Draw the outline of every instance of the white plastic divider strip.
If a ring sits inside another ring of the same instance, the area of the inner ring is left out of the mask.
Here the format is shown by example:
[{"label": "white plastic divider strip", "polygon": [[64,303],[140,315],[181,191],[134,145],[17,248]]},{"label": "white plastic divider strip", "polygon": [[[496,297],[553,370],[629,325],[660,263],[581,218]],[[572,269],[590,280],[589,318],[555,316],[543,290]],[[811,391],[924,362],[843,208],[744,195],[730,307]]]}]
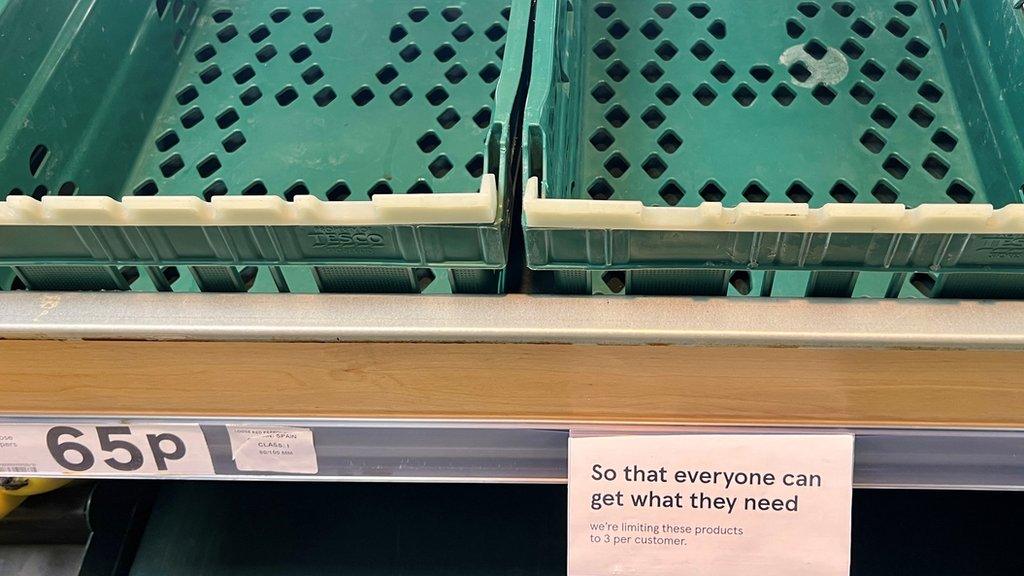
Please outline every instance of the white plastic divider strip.
[{"label": "white plastic divider strip", "polygon": [[638,201],[616,201],[543,198],[540,194],[539,178],[529,178],[524,195],[524,213],[527,225],[531,228],[738,232],[794,232],[914,234],[1024,234],[1024,204],[995,209],[991,204],[931,204],[910,208],[900,204],[832,204],[813,209],[805,204],[759,203],[742,203],[733,208],[726,208],[720,203],[706,202],[697,207],[649,207]]},{"label": "white plastic divider strip", "polygon": [[104,196],[88,196],[44,197],[41,202],[29,197],[14,196],[0,203],[0,226],[23,225],[88,226],[365,226],[439,224],[490,224],[496,221],[498,212],[498,192],[495,175],[484,174],[479,193],[376,195],[368,201],[334,202],[323,201],[313,196],[298,196],[291,203],[277,196],[217,196],[209,202],[190,196],[126,197],[120,201]]}]

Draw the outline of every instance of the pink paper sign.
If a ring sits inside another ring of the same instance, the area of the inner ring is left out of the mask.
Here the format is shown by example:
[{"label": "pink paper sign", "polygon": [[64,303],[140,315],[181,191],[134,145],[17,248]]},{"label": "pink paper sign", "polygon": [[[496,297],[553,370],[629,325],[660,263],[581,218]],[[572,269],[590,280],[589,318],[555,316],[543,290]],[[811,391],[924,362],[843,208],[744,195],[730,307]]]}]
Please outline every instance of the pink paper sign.
[{"label": "pink paper sign", "polygon": [[572,436],[569,446],[569,576],[752,576],[849,576],[850,566],[853,437],[849,435],[646,435],[591,437]]}]

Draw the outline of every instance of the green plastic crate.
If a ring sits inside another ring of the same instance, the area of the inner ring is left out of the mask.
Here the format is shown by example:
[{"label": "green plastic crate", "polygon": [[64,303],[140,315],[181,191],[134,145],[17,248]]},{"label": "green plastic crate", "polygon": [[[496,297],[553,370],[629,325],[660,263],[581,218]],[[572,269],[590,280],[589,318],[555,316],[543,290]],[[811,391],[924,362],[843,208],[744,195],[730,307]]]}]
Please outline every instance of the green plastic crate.
[{"label": "green plastic crate", "polygon": [[[425,277],[441,277],[456,292],[497,292],[507,257],[517,129],[512,133],[512,115],[521,82],[531,7],[529,0],[350,0],[316,3],[287,0],[49,0],[0,2],[0,120],[0,261],[16,288],[125,289],[124,277],[149,277],[157,286],[176,276],[184,289],[245,286],[251,271],[290,291],[284,270],[298,265],[306,270],[294,283],[301,291],[315,284],[331,291],[419,291]],[[159,289],[180,290],[176,281]]]},{"label": "green plastic crate", "polygon": [[524,221],[528,265],[535,270],[555,270],[555,290],[574,293],[723,294],[839,296],[1024,297],[1024,144],[1024,13],[1013,0],[681,1],[537,0],[533,70],[524,120]]}]

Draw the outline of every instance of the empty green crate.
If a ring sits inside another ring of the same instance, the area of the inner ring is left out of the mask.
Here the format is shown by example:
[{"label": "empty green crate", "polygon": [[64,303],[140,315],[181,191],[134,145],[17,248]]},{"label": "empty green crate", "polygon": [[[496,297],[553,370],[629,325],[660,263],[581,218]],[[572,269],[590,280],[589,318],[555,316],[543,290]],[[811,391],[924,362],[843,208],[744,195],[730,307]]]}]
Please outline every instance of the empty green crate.
[{"label": "empty green crate", "polygon": [[576,293],[818,295],[840,296],[1021,297],[1024,290],[1024,116],[1024,11],[1012,1],[913,0],[785,1],[538,0],[533,68],[524,120],[524,220],[528,266],[555,272],[555,290]]},{"label": "empty green crate", "polygon": [[[124,277],[152,277],[156,286],[169,266],[186,292],[192,288],[245,286],[253,268],[277,286],[288,267],[306,267],[301,282],[343,290],[419,291],[426,273],[445,277],[453,290],[496,292],[506,264],[518,133],[510,127],[522,76],[531,7],[529,0],[351,0],[317,3],[284,0],[12,0],[0,3],[0,122],[0,261],[16,288],[125,289]],[[174,282],[160,289],[179,290]]]}]

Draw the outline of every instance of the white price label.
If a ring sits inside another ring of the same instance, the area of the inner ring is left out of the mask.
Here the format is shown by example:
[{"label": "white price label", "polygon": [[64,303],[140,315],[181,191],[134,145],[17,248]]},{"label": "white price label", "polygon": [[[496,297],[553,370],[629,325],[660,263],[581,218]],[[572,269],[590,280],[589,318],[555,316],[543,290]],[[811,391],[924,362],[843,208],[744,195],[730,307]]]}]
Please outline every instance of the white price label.
[{"label": "white price label", "polygon": [[232,457],[239,471],[314,474],[318,473],[318,464],[312,429],[280,426],[265,427],[238,425],[228,425],[227,429],[231,446]]},{"label": "white price label", "polygon": [[107,477],[126,475],[187,476],[212,476],[215,470],[204,434],[198,425],[84,425],[74,424],[60,425],[0,425],[0,475],[96,476]]},{"label": "white price label", "polygon": [[569,576],[749,576],[848,576],[850,567],[853,437],[848,435],[649,435],[571,438],[569,450]]}]

